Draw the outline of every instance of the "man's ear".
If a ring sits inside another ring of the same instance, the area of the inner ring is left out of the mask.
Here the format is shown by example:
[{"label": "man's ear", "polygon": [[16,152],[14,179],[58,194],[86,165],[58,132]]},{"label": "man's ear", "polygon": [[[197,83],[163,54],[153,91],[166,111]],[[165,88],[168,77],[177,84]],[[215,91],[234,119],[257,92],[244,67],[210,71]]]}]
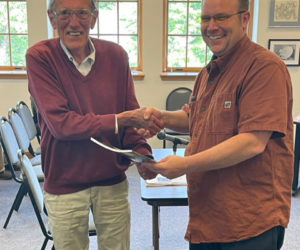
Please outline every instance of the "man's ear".
[{"label": "man's ear", "polygon": [[242,14],[242,21],[243,29],[246,30],[250,20],[250,16],[251,16],[249,11],[246,11],[246,12]]},{"label": "man's ear", "polygon": [[99,12],[97,11],[99,10],[95,11],[92,17],[90,29],[93,29],[97,20]]},{"label": "man's ear", "polygon": [[54,14],[53,15],[52,11],[48,10],[47,13],[50,20],[51,24],[53,28],[54,29],[58,28],[57,27]]}]

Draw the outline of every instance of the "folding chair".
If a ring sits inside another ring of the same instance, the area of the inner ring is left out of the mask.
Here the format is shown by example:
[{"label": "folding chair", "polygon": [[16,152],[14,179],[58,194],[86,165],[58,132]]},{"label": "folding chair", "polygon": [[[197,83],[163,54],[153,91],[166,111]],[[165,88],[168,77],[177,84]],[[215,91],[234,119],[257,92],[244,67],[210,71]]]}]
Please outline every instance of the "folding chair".
[{"label": "folding chair", "polygon": [[[7,160],[8,166],[10,170],[15,181],[21,184],[13,203],[10,210],[4,225],[4,228],[6,228],[8,224],[12,214],[14,210],[18,211],[19,208],[24,196],[26,195],[28,191],[26,186],[24,183],[22,175],[14,169],[20,167],[20,163],[18,157],[18,150],[21,149],[19,145],[15,135],[12,127],[8,120],[4,117],[0,117],[0,139],[4,154]],[[44,175],[42,171],[41,165],[34,165],[34,171],[39,181],[44,181]]]},{"label": "folding chair", "polygon": [[[34,138],[38,139],[37,140],[39,144],[40,142],[40,132],[39,128],[37,124],[34,120],[33,116],[29,108],[24,101],[19,101],[16,106],[16,111],[19,115],[21,118],[31,143]],[[40,147],[39,147],[34,150],[31,144],[29,149],[31,153],[36,154],[40,154]]]},{"label": "folding chair", "polygon": [[[179,110],[186,104],[189,103],[189,99],[192,92],[192,90],[186,87],[178,87],[170,92],[167,97],[166,102],[166,110],[170,111],[174,111]],[[175,131],[169,129],[165,129],[164,132],[167,134],[175,136],[187,136],[188,134]],[[166,146],[166,140],[163,140],[163,148],[167,147]]]},{"label": "folding chair", "polygon": [[170,92],[167,97],[166,102],[166,110],[171,111],[173,111],[180,110],[185,103],[186,105],[189,101],[190,96],[192,92],[192,90],[186,87],[178,87]]},{"label": "folding chair", "polygon": [[27,132],[24,124],[21,118],[17,112],[15,108],[10,108],[8,112],[8,117],[10,124],[11,124],[20,147],[23,151],[28,151],[32,156],[31,160],[33,164],[33,165],[37,165],[41,164],[41,156],[40,154],[36,154],[32,149],[31,143]]},{"label": "folding chair", "polygon": [[[18,156],[21,163],[21,168],[24,178],[24,182],[27,187],[29,195],[31,201],[41,229],[43,234],[45,237],[41,250],[45,249],[49,240],[53,240],[52,236],[50,231],[45,224],[42,216],[43,212],[46,216],[47,214],[44,209],[44,201],[42,189],[38,181],[38,179],[34,171],[34,168],[31,163],[26,154],[24,154],[21,150],[18,152]],[[89,227],[89,236],[92,236],[96,235],[96,229],[94,223],[92,214],[90,212]],[[53,245],[51,250],[55,249]]]}]

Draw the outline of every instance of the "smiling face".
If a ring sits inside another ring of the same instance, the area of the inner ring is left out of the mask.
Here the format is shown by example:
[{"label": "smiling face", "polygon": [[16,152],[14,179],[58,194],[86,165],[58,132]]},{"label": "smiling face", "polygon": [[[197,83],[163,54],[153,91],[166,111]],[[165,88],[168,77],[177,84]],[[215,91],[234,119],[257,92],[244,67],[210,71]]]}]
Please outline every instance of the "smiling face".
[{"label": "smiling face", "polygon": [[231,15],[238,12],[242,10],[239,7],[239,0],[204,0],[202,8],[202,16],[233,15],[229,18],[218,24],[212,17],[208,23],[201,23],[201,29],[204,40],[215,56],[222,56],[228,52],[231,48],[235,46],[237,42],[241,39],[245,32],[247,27],[250,16],[249,10],[241,14]]},{"label": "smiling face", "polygon": [[[54,7],[54,12],[48,9],[48,15],[50,19],[52,25],[54,29],[57,29],[58,34],[64,45],[68,48],[72,55],[76,58],[80,58],[84,59],[88,55],[89,51],[88,42],[89,34],[89,30],[94,27],[98,14],[98,12],[93,12],[91,4],[91,0],[56,0]],[[54,14],[66,9],[75,10],[81,9],[85,9],[90,11],[94,14],[86,20],[81,20],[75,15],[77,14],[72,14],[69,20],[63,20],[57,15]]]}]

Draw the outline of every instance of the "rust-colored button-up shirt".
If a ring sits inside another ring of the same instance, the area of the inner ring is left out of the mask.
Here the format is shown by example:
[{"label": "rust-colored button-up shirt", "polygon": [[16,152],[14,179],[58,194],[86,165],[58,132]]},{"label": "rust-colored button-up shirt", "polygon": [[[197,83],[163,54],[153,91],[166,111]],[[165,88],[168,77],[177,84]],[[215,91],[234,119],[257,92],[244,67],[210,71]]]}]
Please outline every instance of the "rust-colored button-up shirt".
[{"label": "rust-colored button-up shirt", "polygon": [[289,220],[293,171],[293,130],[292,107],[292,89],[290,77],[285,64],[273,53],[250,41],[246,34],[227,55],[213,60],[198,75],[189,107],[191,141],[186,150],[186,155],[192,155],[207,149],[237,134],[254,131],[269,131],[273,132],[264,152],[250,159],[228,168],[204,172],[195,172],[187,176],[188,182],[188,194],[190,210],[190,218],[185,238],[193,243],[206,242],[227,242],[243,240],[257,235],[277,225],[287,226]]}]

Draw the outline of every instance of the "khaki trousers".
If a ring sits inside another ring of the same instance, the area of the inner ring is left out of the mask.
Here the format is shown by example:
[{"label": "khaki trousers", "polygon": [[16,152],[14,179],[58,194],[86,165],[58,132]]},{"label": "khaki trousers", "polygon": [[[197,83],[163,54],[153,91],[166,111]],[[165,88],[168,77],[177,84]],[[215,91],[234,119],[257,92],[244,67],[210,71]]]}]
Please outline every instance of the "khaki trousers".
[{"label": "khaki trousers", "polygon": [[54,243],[56,250],[89,250],[88,226],[89,212],[92,210],[97,233],[98,249],[105,250],[130,250],[130,208],[128,198],[128,181],[125,180],[118,184],[110,186],[96,186],[75,193],[60,195],[55,195],[44,192],[45,203],[48,214],[51,230],[54,239]]}]

